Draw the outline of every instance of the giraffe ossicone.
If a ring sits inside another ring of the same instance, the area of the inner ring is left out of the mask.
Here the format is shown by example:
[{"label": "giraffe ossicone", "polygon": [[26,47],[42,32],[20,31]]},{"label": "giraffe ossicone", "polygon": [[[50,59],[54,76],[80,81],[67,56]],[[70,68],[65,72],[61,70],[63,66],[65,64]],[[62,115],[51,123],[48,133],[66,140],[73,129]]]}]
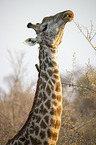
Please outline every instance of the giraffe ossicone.
[{"label": "giraffe ossicone", "polygon": [[30,23],[26,26],[35,30],[37,35],[36,38],[29,38],[24,41],[25,44],[32,46],[36,44],[37,43],[39,43],[39,66],[37,66],[38,74],[38,78],[36,91],[32,108],[29,114],[28,118],[23,126],[17,133],[14,137],[7,142],[7,145],[56,145],[58,139],[60,128],[61,123],[62,105],[62,94],[61,83],[58,65],[57,62],[57,49],[62,40],[65,24],[73,19],[74,15],[72,11],[68,10],[67,11],[61,12],[53,16],[47,17],[45,17],[42,21],[42,23],[37,23],[36,25],[31,23]]}]

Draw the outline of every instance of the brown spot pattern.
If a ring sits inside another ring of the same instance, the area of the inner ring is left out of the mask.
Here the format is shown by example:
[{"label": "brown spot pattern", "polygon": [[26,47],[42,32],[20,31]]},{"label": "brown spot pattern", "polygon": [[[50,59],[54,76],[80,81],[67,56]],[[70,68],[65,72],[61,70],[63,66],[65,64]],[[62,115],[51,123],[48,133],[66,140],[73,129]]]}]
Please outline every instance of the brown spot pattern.
[{"label": "brown spot pattern", "polygon": [[39,131],[39,127],[37,125],[35,128],[35,135],[38,135]]},{"label": "brown spot pattern", "polygon": [[54,73],[58,74],[60,72],[58,71],[60,70],[56,69],[55,68]]},{"label": "brown spot pattern", "polygon": [[50,80],[49,80],[48,84],[50,85],[52,90],[54,90],[54,86]]},{"label": "brown spot pattern", "polygon": [[49,76],[52,76],[53,73],[52,70],[48,70],[47,73],[48,71]]},{"label": "brown spot pattern", "polygon": [[51,119],[51,127],[53,127],[57,129],[61,128],[60,127],[60,121],[59,120]]},{"label": "brown spot pattern", "polygon": [[54,78],[56,79],[59,79],[59,76],[54,74]]},{"label": "brown spot pattern", "polygon": [[44,102],[47,98],[47,97],[44,91],[43,94]]},{"label": "brown spot pattern", "polygon": [[54,106],[57,106],[57,102],[55,101],[52,102]]},{"label": "brown spot pattern", "polygon": [[38,115],[36,122],[39,123],[41,119],[40,115],[39,117]]},{"label": "brown spot pattern", "polygon": [[51,106],[51,101],[49,100],[44,104],[46,105],[49,110]]},{"label": "brown spot pattern", "polygon": [[50,96],[51,92],[49,85],[47,85],[46,91],[49,96]]},{"label": "brown spot pattern", "polygon": [[40,108],[40,114],[45,115],[47,113],[49,112],[45,109],[47,108],[44,108],[43,103]]},{"label": "brown spot pattern", "polygon": [[42,129],[43,127],[45,130],[47,126],[43,120],[42,120],[40,125]]},{"label": "brown spot pattern", "polygon": [[45,61],[46,63],[47,65],[48,63],[48,59],[47,57]]},{"label": "brown spot pattern", "polygon": [[20,138],[20,141],[25,141],[26,139],[24,136]]},{"label": "brown spot pattern", "polygon": [[45,116],[44,119],[48,125],[49,122],[49,116]]},{"label": "brown spot pattern", "polygon": [[[18,145],[22,145],[22,143],[18,142]],[[29,141],[26,142],[29,144]],[[26,145],[27,145],[27,144],[26,143]]]},{"label": "brown spot pattern", "polygon": [[56,122],[55,119],[51,119],[51,123],[50,121],[51,125],[51,127],[52,127],[56,128],[55,127]]},{"label": "brown spot pattern", "polygon": [[36,138],[33,138],[31,135],[30,137],[31,143],[34,145],[41,145],[42,144],[41,141]]},{"label": "brown spot pattern", "polygon": [[57,95],[57,101],[60,102],[61,102],[62,96],[61,95]]},{"label": "brown spot pattern", "polygon": [[[31,144],[30,143],[27,139],[24,144],[25,145]],[[20,145],[19,143],[18,145]],[[22,144],[21,143],[21,145],[22,145]]]},{"label": "brown spot pattern", "polygon": [[61,88],[60,83],[59,81],[56,85],[56,91],[59,92],[61,91]]},{"label": "brown spot pattern", "polygon": [[53,79],[51,79],[54,84],[55,84],[55,80]]},{"label": "brown spot pattern", "polygon": [[47,75],[47,74],[42,72],[41,75],[47,82],[49,78]]},{"label": "brown spot pattern", "polygon": [[41,129],[40,135],[41,139],[44,139],[45,137],[45,131],[42,131]]},{"label": "brown spot pattern", "polygon": [[62,109],[60,105],[57,109],[57,113],[59,117],[61,114]]},{"label": "brown spot pattern", "polygon": [[43,80],[41,87],[41,89],[45,90],[46,84]]},{"label": "brown spot pattern", "polygon": [[56,128],[59,129],[61,124],[60,120],[57,120],[56,123]]},{"label": "brown spot pattern", "polygon": [[49,67],[54,67],[53,63],[51,61],[49,64]]},{"label": "brown spot pattern", "polygon": [[55,61],[53,61],[54,66],[57,66],[57,62]]},{"label": "brown spot pattern", "polygon": [[44,145],[48,145],[50,144],[46,141],[45,140]]},{"label": "brown spot pattern", "polygon": [[56,96],[53,92],[52,97],[52,99],[56,99]]},{"label": "brown spot pattern", "polygon": [[57,112],[55,108],[51,108],[50,114],[53,115],[57,115]]},{"label": "brown spot pattern", "polygon": [[47,134],[50,139],[57,140],[58,134],[56,132],[52,132],[52,130],[48,129]]}]

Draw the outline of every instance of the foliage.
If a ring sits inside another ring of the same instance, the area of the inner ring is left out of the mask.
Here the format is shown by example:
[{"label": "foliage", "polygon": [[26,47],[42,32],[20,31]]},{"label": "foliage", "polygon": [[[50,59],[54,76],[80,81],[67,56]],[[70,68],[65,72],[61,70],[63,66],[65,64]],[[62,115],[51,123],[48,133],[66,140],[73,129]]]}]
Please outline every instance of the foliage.
[{"label": "foliage", "polygon": [[[29,112],[31,108],[33,100],[34,92],[31,91],[33,90],[32,88],[34,84],[33,82],[28,86],[24,89],[25,87],[22,82],[24,82],[23,77],[22,77],[25,72],[24,73],[24,68],[22,71],[23,59],[23,55],[21,55],[14,64],[13,70],[13,74],[5,78],[6,82],[7,81],[9,89],[9,93],[7,93],[1,89],[0,90],[0,143],[2,144],[6,143],[8,139],[12,137],[21,127],[24,123],[27,118]],[[12,59],[12,57],[11,55],[12,64],[16,61]]]},{"label": "foliage", "polygon": [[72,144],[81,145],[94,145],[96,142],[95,138],[96,138],[96,115],[96,68],[93,68],[90,64],[90,62],[89,61],[84,70],[80,69],[83,71],[72,69],[75,71],[69,72],[67,70],[67,76],[61,76],[62,80],[63,94],[63,106],[62,121],[61,125],[60,136],[58,141],[58,145],[68,145]]}]

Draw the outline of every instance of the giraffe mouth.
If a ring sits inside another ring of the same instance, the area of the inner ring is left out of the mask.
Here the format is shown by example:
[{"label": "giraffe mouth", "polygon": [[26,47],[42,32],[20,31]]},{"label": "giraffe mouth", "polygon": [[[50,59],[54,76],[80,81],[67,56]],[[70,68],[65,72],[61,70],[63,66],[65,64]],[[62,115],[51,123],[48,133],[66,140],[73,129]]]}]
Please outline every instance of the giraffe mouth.
[{"label": "giraffe mouth", "polygon": [[74,15],[72,11],[69,11],[65,12],[62,18],[64,21],[69,22],[67,21],[71,22],[73,19]]}]

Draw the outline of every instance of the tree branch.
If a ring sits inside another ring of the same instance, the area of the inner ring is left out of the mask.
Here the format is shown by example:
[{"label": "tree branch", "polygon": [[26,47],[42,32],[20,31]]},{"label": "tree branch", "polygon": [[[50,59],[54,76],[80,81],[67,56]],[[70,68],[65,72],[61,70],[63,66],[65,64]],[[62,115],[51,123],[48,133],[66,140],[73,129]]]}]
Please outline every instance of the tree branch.
[{"label": "tree branch", "polygon": [[85,86],[73,84],[74,83],[70,84],[72,83],[62,83],[62,85],[65,84],[63,85],[68,85],[70,87],[71,86],[78,87],[86,89],[91,90],[94,92],[96,92],[96,90],[94,90],[91,88]]},{"label": "tree branch", "polygon": [[[87,29],[87,36],[84,33],[80,27],[79,24],[75,22],[74,20],[73,21],[77,27],[83,35],[87,39],[90,44],[94,49],[96,51],[96,46],[94,46],[91,42],[91,41],[94,37],[96,35],[96,33],[91,37],[91,35],[88,35],[89,33],[88,29]],[[92,27],[92,26],[91,26]],[[88,37],[89,36],[89,37]]]}]

